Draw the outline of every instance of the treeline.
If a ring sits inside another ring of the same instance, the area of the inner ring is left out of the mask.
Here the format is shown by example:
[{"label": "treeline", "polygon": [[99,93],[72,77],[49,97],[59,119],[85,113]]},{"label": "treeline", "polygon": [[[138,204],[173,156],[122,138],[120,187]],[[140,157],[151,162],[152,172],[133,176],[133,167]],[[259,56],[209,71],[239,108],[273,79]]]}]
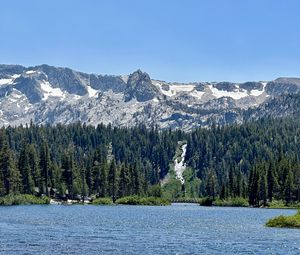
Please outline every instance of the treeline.
[{"label": "treeline", "polygon": [[186,159],[189,166],[197,170],[197,176],[202,180],[199,195],[202,196],[218,197],[224,199],[239,197],[248,198],[250,205],[257,206],[265,205],[273,199],[284,200],[288,203],[295,201],[300,201],[300,123],[299,119],[263,119],[258,121],[242,124],[244,125],[233,125],[221,127],[214,126],[210,129],[199,129],[191,133],[188,137]]},{"label": "treeline", "polygon": [[143,126],[132,128],[114,128],[110,126],[99,125],[95,127],[77,123],[69,125],[45,126],[40,127],[32,124],[26,126],[2,128],[0,132],[0,195],[16,194],[20,193],[29,194],[40,194],[65,196],[71,198],[80,195],[86,195],[95,194],[100,197],[108,196],[114,198],[132,195],[160,195],[159,181],[169,172],[169,162],[174,156],[178,140],[183,139],[183,133],[179,131],[174,132],[168,131],[159,132],[156,128],[147,129]]},{"label": "treeline", "polygon": [[[68,125],[46,126],[38,126],[31,124],[27,126],[0,128],[0,195],[15,194],[35,194],[58,195],[72,198],[78,195],[88,195],[95,194],[99,197],[110,197],[114,199],[130,195],[151,196],[161,196],[160,182],[170,171],[170,164],[174,159],[176,149],[179,141],[187,141],[186,162],[192,174],[186,182],[192,183],[197,177],[197,185],[193,189],[197,187],[197,196],[227,199],[242,197],[248,199],[250,204],[254,206],[265,205],[273,200],[285,200],[287,204],[300,200],[300,119],[264,119],[239,125],[233,125],[220,127],[214,125],[209,129],[198,129],[190,133],[185,133],[178,130],[173,131],[169,130],[161,131],[155,128],[147,129],[144,125],[133,128],[117,128],[110,126],[99,125],[96,127],[78,123]],[[182,191],[173,193],[177,196],[183,196],[187,193],[182,186]]]}]

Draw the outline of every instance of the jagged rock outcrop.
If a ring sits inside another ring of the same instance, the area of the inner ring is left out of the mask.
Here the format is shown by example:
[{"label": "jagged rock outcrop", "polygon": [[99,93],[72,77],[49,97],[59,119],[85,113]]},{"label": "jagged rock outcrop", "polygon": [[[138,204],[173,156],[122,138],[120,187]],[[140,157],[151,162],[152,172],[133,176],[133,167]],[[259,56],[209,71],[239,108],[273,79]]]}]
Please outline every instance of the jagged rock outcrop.
[{"label": "jagged rock outcrop", "polygon": [[140,71],[142,70],[137,70],[137,71],[131,74],[128,78],[126,89],[124,95],[125,102],[129,101],[134,98],[139,102],[143,102],[148,101],[154,99],[154,97],[159,95],[159,92],[157,88],[153,85],[149,75],[147,73]]}]

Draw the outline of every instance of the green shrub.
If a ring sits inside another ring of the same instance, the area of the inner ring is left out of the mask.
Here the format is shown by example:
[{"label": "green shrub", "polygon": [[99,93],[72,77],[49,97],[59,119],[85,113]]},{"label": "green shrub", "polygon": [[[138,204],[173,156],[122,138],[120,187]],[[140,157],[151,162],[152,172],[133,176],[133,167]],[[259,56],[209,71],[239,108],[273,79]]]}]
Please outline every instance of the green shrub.
[{"label": "green shrub", "polygon": [[291,204],[287,205],[285,201],[281,200],[274,200],[270,203],[269,204],[269,208],[283,209],[296,208],[296,209],[300,208],[300,204],[298,203]]},{"label": "green shrub", "polygon": [[111,198],[106,198],[107,197],[103,198],[97,198],[92,201],[92,204],[95,205],[109,205],[113,204],[113,203]]},{"label": "green shrub", "polygon": [[281,215],[277,217],[270,219],[266,224],[266,226],[271,227],[279,227],[296,228],[300,228],[300,211],[297,211],[299,212],[295,215],[289,216],[285,216]]},{"label": "green shrub", "polygon": [[129,205],[153,205],[151,206],[169,205],[170,203],[171,202],[167,200],[162,198],[152,197],[147,197],[131,196],[128,196],[124,197],[117,199],[116,203],[118,204]]},{"label": "green shrub", "polygon": [[153,185],[148,188],[148,196],[158,197],[162,197],[162,190],[160,185],[158,183],[157,185]]},{"label": "green shrub", "polygon": [[244,198],[240,197],[236,197],[234,198],[230,198],[226,200],[224,200],[218,199],[213,202],[213,205],[218,206],[224,206],[231,207],[229,206],[236,207],[245,207],[249,206],[248,200]]},{"label": "green shrub", "polygon": [[0,205],[21,205],[40,204],[48,204],[50,203],[50,199],[47,197],[37,197],[33,195],[25,194],[21,194],[17,195],[9,195],[2,197],[0,197]]},{"label": "green shrub", "polygon": [[189,197],[178,197],[180,198],[176,198],[172,200],[172,202],[179,203],[198,203],[200,204],[202,202],[203,198],[201,198],[195,197],[197,198]]},{"label": "green shrub", "polygon": [[273,200],[270,204],[269,202],[269,207],[272,208],[276,208],[280,209],[282,208],[286,208],[286,203],[282,200]]},{"label": "green shrub", "polygon": [[182,185],[180,181],[176,179],[175,180],[175,176],[172,176],[168,182],[162,187],[162,196],[166,198],[171,200],[179,198],[184,196],[184,194],[182,190]]}]

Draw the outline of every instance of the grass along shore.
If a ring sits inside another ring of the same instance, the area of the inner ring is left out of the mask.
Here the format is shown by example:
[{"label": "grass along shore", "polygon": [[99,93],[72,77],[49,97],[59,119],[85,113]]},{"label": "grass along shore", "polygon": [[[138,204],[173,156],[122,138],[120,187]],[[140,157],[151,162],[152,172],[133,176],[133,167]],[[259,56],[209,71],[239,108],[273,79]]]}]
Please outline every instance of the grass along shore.
[{"label": "grass along shore", "polygon": [[126,196],[128,197],[123,197],[116,200],[116,204],[129,205],[143,205],[156,206],[160,206],[171,205],[171,202],[168,200],[163,198],[155,197],[148,197],[130,196]]},{"label": "grass along shore", "polygon": [[300,203],[295,203],[287,204],[282,200],[274,200],[270,203],[269,204],[267,208],[274,209],[300,209]]},{"label": "grass along shore", "polygon": [[46,197],[37,197],[33,195],[25,194],[19,194],[17,195],[9,195],[1,197],[0,198],[0,205],[8,206],[9,205],[23,205],[42,204],[49,204],[50,202],[50,198],[45,196]]},{"label": "grass along shore", "polygon": [[[223,199],[218,199],[220,198],[213,199],[210,197],[206,197],[197,199],[198,200],[200,205],[205,206],[214,206],[235,207],[253,207],[249,205],[248,199],[240,197],[231,198]],[[281,200],[272,200],[274,201],[270,202],[265,206],[261,206],[258,208],[277,209],[300,209],[300,203],[294,203],[286,204],[285,201]]]},{"label": "grass along shore", "polygon": [[[110,197],[96,198],[84,202],[84,204],[101,205],[111,205],[115,204],[132,205],[148,205],[152,206],[169,205],[172,203],[194,203],[198,204],[202,206],[211,206],[234,207],[249,207],[248,199],[239,197],[222,200],[218,198],[213,200],[213,199],[209,197],[197,198],[183,197],[179,197],[175,199],[171,199],[164,197],[153,197],[155,196],[144,197],[135,195],[133,196],[129,196],[118,198],[114,204]],[[44,204],[82,204],[82,200],[69,200],[65,201],[56,199],[52,199],[46,196],[42,197],[38,197],[33,195],[25,194],[18,194],[16,195],[9,195],[0,197],[0,205],[21,205]],[[287,205],[284,201],[278,200],[274,200],[263,208],[276,209],[300,209],[300,204],[296,203]]]},{"label": "grass along shore", "polygon": [[230,198],[226,200],[217,199],[211,203],[215,206],[233,207],[249,207],[249,203],[247,199],[240,197],[236,197],[234,198]]},{"label": "grass along shore", "polygon": [[281,215],[276,217],[269,220],[268,221],[266,224],[267,227],[271,227],[288,228],[300,228],[300,209],[295,215],[287,216],[285,216]]},{"label": "grass along shore", "polygon": [[[56,199],[51,199],[45,196],[43,197],[38,197],[33,195],[25,194],[19,194],[17,195],[9,195],[0,197],[0,206],[23,205],[32,205],[37,204],[35,205],[50,204],[82,204],[82,202],[78,200],[70,200],[64,201]],[[112,204],[119,205],[140,205],[159,206],[170,205],[171,201],[170,200],[158,197],[149,197],[131,196],[128,196],[117,199],[115,203],[113,203],[112,199],[108,197],[100,198],[95,198],[90,202],[84,204],[99,205],[114,205]]]},{"label": "grass along shore", "polygon": [[117,199],[115,203],[114,204],[111,198],[98,198],[94,199],[91,203],[93,205],[140,205],[155,206],[159,206],[170,205],[171,203],[169,200],[157,197],[149,197],[131,196],[127,196]]}]

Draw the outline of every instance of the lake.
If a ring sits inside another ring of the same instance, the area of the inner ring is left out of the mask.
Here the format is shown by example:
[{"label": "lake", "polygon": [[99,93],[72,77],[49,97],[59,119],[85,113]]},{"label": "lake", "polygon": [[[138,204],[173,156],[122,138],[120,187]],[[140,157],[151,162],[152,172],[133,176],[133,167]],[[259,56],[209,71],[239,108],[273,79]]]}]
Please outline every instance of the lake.
[{"label": "lake", "polygon": [[87,206],[77,205],[69,206],[57,205],[0,207],[0,254],[120,254],[300,254],[300,230],[294,229],[280,229],[263,227],[268,218],[282,214],[287,215],[294,214],[296,210],[255,209],[247,208],[201,207],[195,204],[174,204],[170,206],[161,207],[139,206]]}]

